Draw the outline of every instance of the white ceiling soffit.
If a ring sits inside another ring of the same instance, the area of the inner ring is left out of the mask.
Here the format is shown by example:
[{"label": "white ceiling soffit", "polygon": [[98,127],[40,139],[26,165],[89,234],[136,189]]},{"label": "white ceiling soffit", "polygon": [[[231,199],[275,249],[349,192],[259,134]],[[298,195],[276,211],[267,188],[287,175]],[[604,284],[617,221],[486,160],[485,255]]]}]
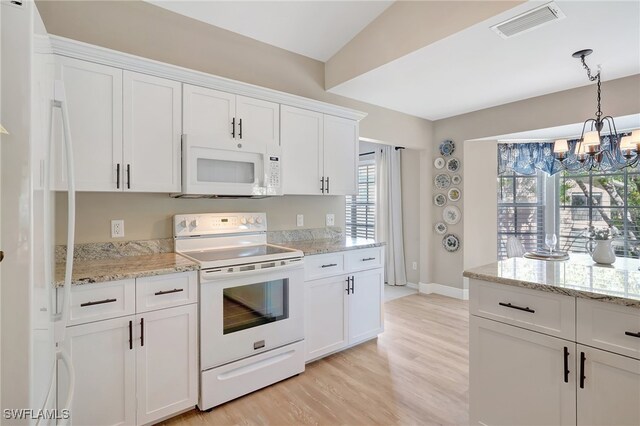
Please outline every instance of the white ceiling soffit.
[{"label": "white ceiling soffit", "polygon": [[506,39],[501,38],[490,27],[546,3],[530,1],[510,10],[339,85],[328,91],[419,117],[435,120],[559,91],[591,84],[579,61],[570,55],[577,50],[591,48],[595,52],[586,61],[595,70],[598,64],[602,64],[602,80],[610,80],[640,73],[640,1],[564,1],[556,0],[556,4],[567,17]]},{"label": "white ceiling soffit", "polygon": [[[582,131],[583,123],[575,123],[573,124],[513,133],[476,139],[470,141],[492,141],[497,140],[503,142],[537,142],[552,141],[558,139],[567,139],[578,138]],[[614,118],[618,132],[622,133],[640,128],[640,114],[633,114]]]},{"label": "white ceiling soffit", "polygon": [[324,62],[331,57],[365,27],[394,2],[392,1],[368,1],[364,0],[350,1],[267,1],[233,1],[145,0],[151,3],[171,11],[257,40],[284,49]]}]

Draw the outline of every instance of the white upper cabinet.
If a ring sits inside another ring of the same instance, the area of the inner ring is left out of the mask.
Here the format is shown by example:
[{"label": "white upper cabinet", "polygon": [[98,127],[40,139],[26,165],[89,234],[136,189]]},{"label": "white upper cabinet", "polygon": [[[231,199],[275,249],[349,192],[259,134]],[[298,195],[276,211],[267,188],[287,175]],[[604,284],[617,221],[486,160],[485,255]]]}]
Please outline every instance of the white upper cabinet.
[{"label": "white upper cabinet", "polygon": [[333,195],[346,195],[355,194],[357,189],[356,184],[356,180],[358,156],[358,145],[359,131],[358,122],[352,120],[328,115],[324,115],[324,164],[325,186],[326,193]]},{"label": "white upper cabinet", "polygon": [[228,93],[191,85],[183,84],[183,122],[183,134],[191,134],[206,135],[211,137],[213,143],[219,146],[224,146],[225,143],[233,144],[235,133],[235,123],[236,95]]},{"label": "white upper cabinet", "polygon": [[[59,56],[56,60],[56,78],[64,81],[74,156],[74,171],[77,191],[116,191],[118,182],[117,168],[122,168],[122,74],[122,70],[116,68]],[[55,135],[54,188],[60,190],[66,189],[67,184],[65,154],[60,112],[54,110]]]},{"label": "white upper cabinet", "polygon": [[283,105],[281,109],[281,142],[283,154],[284,194],[311,194],[346,195],[355,194],[358,152],[358,125],[357,121]]},{"label": "white upper cabinet", "polygon": [[321,184],[323,165],[323,114],[316,112],[283,105],[281,109],[281,138],[283,161],[283,193],[288,194],[308,194],[321,195]]},{"label": "white upper cabinet", "polygon": [[280,105],[275,103],[196,86],[184,84],[183,93],[184,100],[183,113],[184,125],[183,134],[205,135],[211,138],[212,147],[223,148],[241,143],[280,144]]},{"label": "white upper cabinet", "polygon": [[182,127],[181,106],[182,102],[181,83],[143,74],[124,71],[124,127],[123,186],[126,191],[149,192],[179,192],[181,187],[180,163],[181,159],[181,139]]}]

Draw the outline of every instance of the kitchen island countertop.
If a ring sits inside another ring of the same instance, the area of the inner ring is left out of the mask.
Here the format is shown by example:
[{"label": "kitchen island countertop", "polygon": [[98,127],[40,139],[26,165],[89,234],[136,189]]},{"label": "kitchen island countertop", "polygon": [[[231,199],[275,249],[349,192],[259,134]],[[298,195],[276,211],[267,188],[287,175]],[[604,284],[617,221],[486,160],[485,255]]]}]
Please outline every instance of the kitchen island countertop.
[{"label": "kitchen island countertop", "polygon": [[[90,260],[76,260],[73,265],[72,284],[77,285],[152,276],[191,271],[200,269],[198,264],[176,253],[159,253],[155,254],[114,258],[106,258]],[[57,263],[56,268],[56,286],[63,286],[65,263]]]},{"label": "kitchen island countertop", "polygon": [[588,256],[580,254],[571,254],[571,258],[566,261],[547,261],[522,258],[512,258],[493,263],[464,271],[463,276],[468,278],[543,291],[618,304],[633,307],[640,309],[640,272],[638,268],[638,259],[620,258],[611,266],[597,265]]}]

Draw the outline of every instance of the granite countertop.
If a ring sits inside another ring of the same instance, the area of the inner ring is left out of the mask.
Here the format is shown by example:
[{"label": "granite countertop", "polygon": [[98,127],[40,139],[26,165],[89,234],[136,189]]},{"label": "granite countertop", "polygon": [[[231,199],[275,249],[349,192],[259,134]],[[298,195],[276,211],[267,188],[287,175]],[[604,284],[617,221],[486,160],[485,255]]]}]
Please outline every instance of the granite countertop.
[{"label": "granite countertop", "polygon": [[640,308],[640,275],[638,259],[620,258],[611,266],[597,265],[587,255],[577,254],[571,254],[571,259],[567,261],[548,261],[519,258],[508,259],[468,270],[463,273],[465,277],[475,279],[543,291],[583,298],[608,302],[626,306]]},{"label": "granite countertop", "polygon": [[[157,253],[157,254],[111,258],[106,258],[87,260],[78,260],[74,261],[73,269],[72,284],[77,285],[151,276],[190,271],[200,269],[198,264],[176,253]],[[59,262],[56,266],[56,286],[63,286],[65,265]]]},{"label": "granite countertop", "polygon": [[385,243],[379,243],[372,239],[354,238],[344,238],[330,239],[324,239],[293,241],[288,241],[276,244],[278,245],[302,251],[306,256],[352,250],[366,248],[379,247],[385,245]]}]

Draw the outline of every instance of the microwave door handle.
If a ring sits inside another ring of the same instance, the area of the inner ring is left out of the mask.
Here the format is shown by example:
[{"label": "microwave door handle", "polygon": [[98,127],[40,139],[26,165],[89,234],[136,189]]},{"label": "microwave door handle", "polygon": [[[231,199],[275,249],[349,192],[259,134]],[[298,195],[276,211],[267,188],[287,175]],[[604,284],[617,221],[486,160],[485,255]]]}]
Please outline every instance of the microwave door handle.
[{"label": "microwave door handle", "polygon": [[[279,272],[303,267],[303,263],[299,262],[295,262],[287,265],[268,268],[264,268],[244,271],[236,272],[207,273],[206,271],[201,271],[201,281],[213,281],[225,278],[248,277],[246,276],[258,275],[266,273],[275,272]],[[270,263],[269,261],[264,263]],[[224,267],[219,269],[225,269]]]}]

